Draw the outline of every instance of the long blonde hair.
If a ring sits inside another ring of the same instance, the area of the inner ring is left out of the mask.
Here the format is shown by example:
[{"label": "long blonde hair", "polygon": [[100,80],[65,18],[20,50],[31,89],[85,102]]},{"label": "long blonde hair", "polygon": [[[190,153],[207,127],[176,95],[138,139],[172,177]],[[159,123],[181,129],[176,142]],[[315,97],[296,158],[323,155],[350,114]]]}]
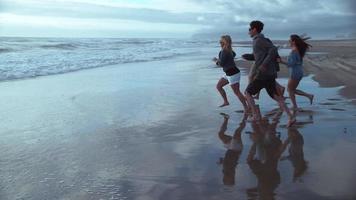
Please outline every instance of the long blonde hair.
[{"label": "long blonde hair", "polygon": [[220,37],[222,38],[221,39],[225,41],[226,43],[226,49],[230,52],[232,52],[233,51],[232,46],[232,40],[230,36],[228,35],[224,35]]}]

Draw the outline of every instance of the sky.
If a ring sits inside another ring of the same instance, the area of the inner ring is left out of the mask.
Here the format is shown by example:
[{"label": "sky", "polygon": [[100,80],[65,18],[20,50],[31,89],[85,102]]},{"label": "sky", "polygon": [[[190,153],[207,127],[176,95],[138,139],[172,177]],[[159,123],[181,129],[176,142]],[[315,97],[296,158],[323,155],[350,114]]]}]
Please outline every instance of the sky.
[{"label": "sky", "polygon": [[260,20],[265,24],[264,33],[276,39],[286,39],[291,33],[301,34],[305,33],[314,38],[333,38],[356,37],[356,1],[350,0],[223,0],[99,0],[0,0],[0,36],[51,37],[94,37],[141,38],[214,38],[224,34],[229,34],[242,40],[248,39],[247,33],[249,22],[253,20]]}]

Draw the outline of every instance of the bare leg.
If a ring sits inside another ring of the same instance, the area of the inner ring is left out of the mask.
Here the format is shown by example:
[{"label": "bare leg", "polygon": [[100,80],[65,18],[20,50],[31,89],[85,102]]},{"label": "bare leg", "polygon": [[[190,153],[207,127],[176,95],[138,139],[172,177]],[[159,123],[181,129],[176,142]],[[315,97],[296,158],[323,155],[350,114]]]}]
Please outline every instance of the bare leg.
[{"label": "bare leg", "polygon": [[284,87],[276,81],[276,87],[277,91],[280,96],[284,96],[285,88],[286,87]]},{"label": "bare leg", "polygon": [[288,117],[287,127],[289,127],[293,125],[296,121],[295,117],[293,115],[290,111],[288,107],[286,106],[285,101],[283,97],[276,94],[274,95],[274,99],[278,102],[280,107],[287,113]]},{"label": "bare leg", "polygon": [[229,104],[225,90],[224,91],[223,87],[228,84],[228,80],[224,79],[225,78],[220,78],[220,79],[217,84],[216,87],[222,97],[224,101],[222,105],[219,106],[222,107],[229,105]]},{"label": "bare leg", "polygon": [[311,104],[313,103],[314,95],[312,94],[307,93],[301,90],[295,89],[298,87],[300,80],[298,80],[290,79],[288,82],[288,90],[290,94],[291,99],[293,104],[294,109],[298,109],[295,96],[296,95],[304,96],[308,98]]},{"label": "bare leg", "polygon": [[246,99],[248,104],[250,107],[252,112],[253,120],[260,120],[260,119],[257,112],[255,102],[252,96],[252,95],[247,92],[245,92]]},{"label": "bare leg", "polygon": [[224,121],[220,128],[219,132],[219,136],[220,134],[224,134],[227,129],[228,119],[229,121],[229,115],[228,115],[224,113],[219,113],[224,117]]},{"label": "bare leg", "polygon": [[255,105],[256,112],[257,116],[258,119],[262,119],[262,116],[259,105]]},{"label": "bare leg", "polygon": [[292,109],[296,111],[298,110],[298,106],[297,106],[295,94],[296,90],[297,85],[298,87],[299,81],[293,79],[289,79],[288,84],[288,90],[291,101],[293,105]]},{"label": "bare leg", "polygon": [[236,96],[238,97],[244,108],[245,113],[247,113],[249,110],[249,108],[246,102],[246,99],[244,95],[240,92],[239,85],[241,84],[237,83],[232,85],[231,86],[231,87]]},{"label": "bare leg", "polygon": [[298,89],[296,89],[295,92],[295,94],[302,96],[304,96],[308,98],[310,102],[311,105],[313,103],[314,95],[312,94],[310,94]]}]

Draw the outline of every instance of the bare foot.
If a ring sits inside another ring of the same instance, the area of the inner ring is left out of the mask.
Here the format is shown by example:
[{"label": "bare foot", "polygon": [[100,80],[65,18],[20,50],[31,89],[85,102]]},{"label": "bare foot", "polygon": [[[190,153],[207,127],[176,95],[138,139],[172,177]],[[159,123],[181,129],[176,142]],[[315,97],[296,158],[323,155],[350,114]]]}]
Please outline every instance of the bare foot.
[{"label": "bare foot", "polygon": [[224,103],[218,107],[224,107],[229,105],[229,102],[226,102]]},{"label": "bare foot", "polygon": [[309,99],[310,101],[310,105],[314,104],[313,103],[314,95],[310,95]]}]

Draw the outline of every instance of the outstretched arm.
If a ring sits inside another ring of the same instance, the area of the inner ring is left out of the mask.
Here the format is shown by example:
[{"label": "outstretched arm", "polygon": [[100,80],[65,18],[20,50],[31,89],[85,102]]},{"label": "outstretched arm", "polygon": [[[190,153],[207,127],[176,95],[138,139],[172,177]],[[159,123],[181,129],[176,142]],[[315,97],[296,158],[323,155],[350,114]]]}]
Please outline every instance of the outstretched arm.
[{"label": "outstretched arm", "polygon": [[277,62],[282,64],[287,65],[287,62],[285,61],[280,57],[278,58],[277,56]]},{"label": "outstretched arm", "polygon": [[244,54],[243,53],[242,58],[249,61],[254,61],[255,59],[254,54],[250,53],[252,54]]}]

